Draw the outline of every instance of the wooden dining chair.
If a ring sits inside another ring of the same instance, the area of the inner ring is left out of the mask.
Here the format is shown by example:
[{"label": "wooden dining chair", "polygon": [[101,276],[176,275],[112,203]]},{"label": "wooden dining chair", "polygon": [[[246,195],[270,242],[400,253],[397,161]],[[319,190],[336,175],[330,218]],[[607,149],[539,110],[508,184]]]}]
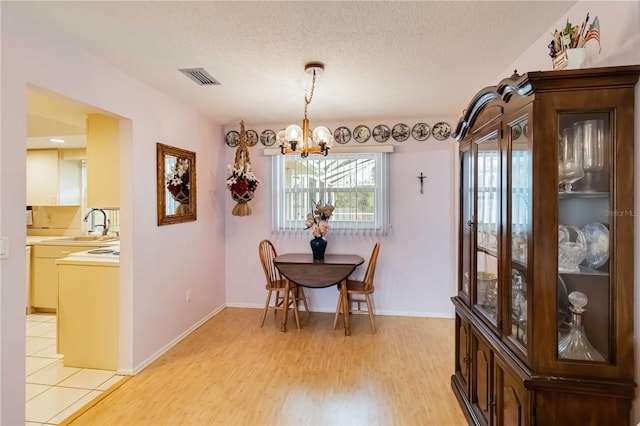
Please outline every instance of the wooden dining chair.
[{"label": "wooden dining chair", "polygon": [[[373,333],[376,332],[374,321],[374,310],[371,296],[374,291],[374,279],[377,260],[380,247],[380,243],[376,241],[366,269],[365,275],[362,281],[347,279],[347,294],[349,310],[349,315],[353,310],[351,305],[355,302],[357,307],[354,311],[361,312],[365,312],[361,307],[362,303],[366,304],[366,312],[368,312]],[[343,309],[342,291],[340,292],[334,320],[333,328],[335,331],[339,316]],[[340,290],[340,285],[337,289]]]},{"label": "wooden dining chair", "polygon": [[[274,309],[274,316],[278,310],[284,310],[284,295],[287,279],[280,272],[274,264],[274,260],[277,256],[275,248],[269,240],[262,240],[259,244],[259,253],[266,280],[265,288],[268,292],[267,298],[265,304],[261,327],[263,326],[269,309]],[[308,303],[302,287],[290,281],[289,286],[290,290],[289,303],[286,309],[293,308],[295,318],[298,330],[300,328],[298,304],[301,300],[303,302],[306,312],[309,313]],[[275,301],[273,305],[270,305],[271,297],[275,291]]]}]

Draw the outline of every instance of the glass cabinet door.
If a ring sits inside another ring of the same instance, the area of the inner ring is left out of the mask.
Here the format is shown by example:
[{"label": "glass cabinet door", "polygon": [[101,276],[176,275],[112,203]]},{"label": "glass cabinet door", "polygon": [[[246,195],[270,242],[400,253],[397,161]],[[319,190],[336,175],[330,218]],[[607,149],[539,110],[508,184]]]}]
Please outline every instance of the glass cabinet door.
[{"label": "glass cabinet door", "polygon": [[558,315],[558,359],[563,360],[596,361],[604,362],[610,359],[609,344],[611,340],[611,286],[609,262],[610,247],[609,243],[611,207],[610,179],[611,149],[611,120],[608,112],[564,113],[559,115],[558,144]]},{"label": "glass cabinet door", "polygon": [[510,306],[508,318],[510,322],[510,334],[520,345],[526,348],[527,341],[528,305],[528,268],[529,238],[531,229],[532,165],[531,146],[529,140],[529,124],[528,115],[524,115],[508,125],[507,129],[510,134],[511,145],[509,161],[510,165],[509,194],[510,200],[508,215],[510,219],[510,231],[511,241],[510,248],[509,269],[511,273],[510,282],[510,298],[506,299]]},{"label": "glass cabinet door", "polygon": [[477,150],[476,165],[476,219],[476,280],[475,305],[486,318],[495,325],[497,324],[499,276],[498,272],[499,240],[499,223],[501,216],[500,192],[501,176],[500,154],[498,132],[497,130],[480,139],[475,141]]},{"label": "glass cabinet door", "polygon": [[471,264],[471,247],[472,241],[474,197],[473,172],[473,159],[470,147],[460,152],[460,173],[461,177],[460,186],[460,218],[461,222],[460,227],[461,230],[459,250],[460,262],[460,278],[459,291],[469,297],[469,292],[470,280],[472,275]]}]

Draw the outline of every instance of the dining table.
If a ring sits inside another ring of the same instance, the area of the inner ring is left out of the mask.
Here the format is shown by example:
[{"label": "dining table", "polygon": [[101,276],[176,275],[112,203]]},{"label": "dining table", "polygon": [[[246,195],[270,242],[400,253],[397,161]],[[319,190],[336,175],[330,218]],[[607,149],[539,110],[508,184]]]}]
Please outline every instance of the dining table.
[{"label": "dining table", "polygon": [[[274,260],[275,267],[287,278],[284,300],[284,306],[287,307],[289,303],[289,281],[308,288],[323,288],[338,285],[342,295],[343,307],[344,332],[347,337],[350,333],[349,304],[347,294],[347,279],[358,266],[364,263],[364,259],[360,255],[348,254],[326,254],[323,259],[314,259],[313,254],[301,253],[288,253],[277,256]],[[288,309],[284,309],[281,322],[281,331],[286,333],[287,325]]]}]

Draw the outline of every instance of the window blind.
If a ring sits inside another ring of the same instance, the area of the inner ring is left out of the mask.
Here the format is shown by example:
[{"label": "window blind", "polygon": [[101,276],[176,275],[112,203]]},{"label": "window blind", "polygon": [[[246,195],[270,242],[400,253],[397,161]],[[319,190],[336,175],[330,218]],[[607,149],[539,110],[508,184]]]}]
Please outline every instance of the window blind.
[{"label": "window blind", "polygon": [[385,235],[389,232],[389,159],[387,153],[333,153],[327,156],[311,156],[304,158],[297,154],[272,156],[274,209],[273,220],[273,232],[305,232],[305,222],[308,214],[312,213],[316,203],[333,205],[335,209],[329,221],[330,234],[354,236]]}]

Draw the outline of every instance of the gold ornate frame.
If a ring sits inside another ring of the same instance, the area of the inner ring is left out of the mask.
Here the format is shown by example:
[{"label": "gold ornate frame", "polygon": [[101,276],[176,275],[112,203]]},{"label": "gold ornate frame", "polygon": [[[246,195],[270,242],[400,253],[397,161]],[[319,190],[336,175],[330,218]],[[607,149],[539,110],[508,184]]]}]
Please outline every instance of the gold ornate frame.
[{"label": "gold ornate frame", "polygon": [[196,156],[194,152],[158,143],[157,144],[157,226],[193,221],[197,220],[196,197]]}]

